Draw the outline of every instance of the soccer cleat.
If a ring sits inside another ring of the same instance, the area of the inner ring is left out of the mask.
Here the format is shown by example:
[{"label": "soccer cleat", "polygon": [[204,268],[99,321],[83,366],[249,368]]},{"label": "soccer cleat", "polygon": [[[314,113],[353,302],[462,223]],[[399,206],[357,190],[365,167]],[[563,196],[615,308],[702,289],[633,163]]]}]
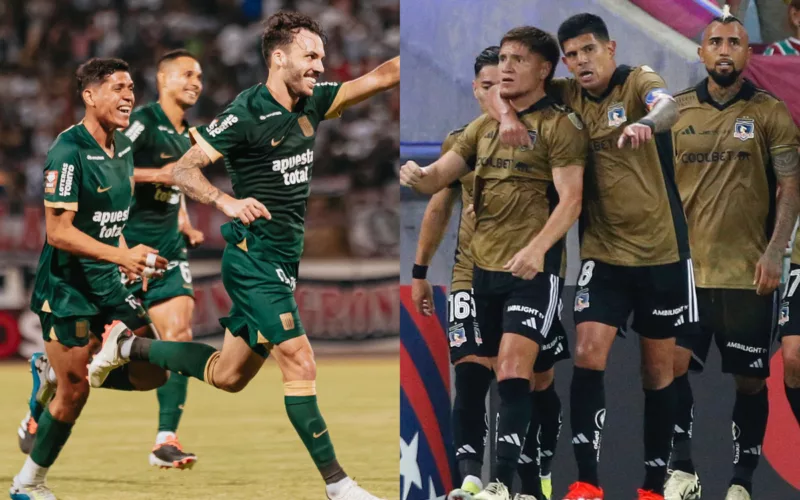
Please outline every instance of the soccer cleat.
[{"label": "soccer cleat", "polygon": [[35,485],[23,485],[17,476],[15,476],[11,487],[9,491],[11,500],[57,500],[56,496],[51,491],[44,483]]},{"label": "soccer cleat", "polygon": [[530,495],[516,494],[513,499],[514,500],[539,500],[538,498],[532,495]]},{"label": "soccer cleat", "polygon": [[473,497],[474,500],[512,500],[509,491],[503,483],[495,482],[497,483],[490,483],[480,492]]},{"label": "soccer cleat", "polygon": [[542,492],[546,500],[550,500],[552,497],[552,484],[551,473],[546,476],[540,476],[541,482],[541,486]]},{"label": "soccer cleat", "polygon": [[604,494],[602,489],[589,483],[579,482],[575,482],[570,486],[567,494],[563,500],[604,500]]},{"label": "soccer cleat", "polygon": [[639,489],[637,491],[638,496],[638,500],[664,500],[664,496],[649,490]]},{"label": "soccer cleat", "polygon": [[358,485],[353,479],[345,478],[345,483],[336,494],[332,496],[326,492],[326,496],[328,500],[385,500],[371,494]]},{"label": "soccer cleat", "polygon": [[156,445],[153,449],[149,457],[149,462],[151,466],[157,466],[163,469],[168,469],[172,468],[182,470],[187,469],[191,469],[197,461],[196,454],[184,452],[181,445],[176,438],[171,438],[162,443]]},{"label": "soccer cleat", "polygon": [[475,480],[479,482],[471,481],[469,478],[474,476],[465,477],[461,487],[450,492],[447,497],[447,500],[472,500],[476,494],[480,492],[482,488],[479,479],[475,478]]},{"label": "soccer cleat", "polygon": [[122,358],[119,345],[122,340],[134,334],[127,328],[125,324],[119,321],[114,321],[109,330],[108,326],[103,336],[103,343],[101,349],[96,353],[89,366],[89,374],[88,376],[91,387],[100,388],[111,371],[126,364],[129,360]]},{"label": "soccer cleat", "polygon": [[33,446],[38,420],[47,405],[55,394],[56,388],[56,384],[49,381],[47,376],[51,366],[46,356],[42,352],[33,354],[30,360],[30,368],[32,379],[32,389],[28,404],[29,410],[26,416],[22,421],[18,430],[18,441],[20,449],[25,455],[29,454]]},{"label": "soccer cleat", "polygon": [[743,486],[739,485],[731,485],[726,494],[725,500],[751,500],[751,496],[747,490]]},{"label": "soccer cleat", "polygon": [[702,489],[697,474],[692,474],[679,470],[669,471],[669,477],[665,485],[665,491],[664,496],[665,500],[699,500],[701,497]]}]

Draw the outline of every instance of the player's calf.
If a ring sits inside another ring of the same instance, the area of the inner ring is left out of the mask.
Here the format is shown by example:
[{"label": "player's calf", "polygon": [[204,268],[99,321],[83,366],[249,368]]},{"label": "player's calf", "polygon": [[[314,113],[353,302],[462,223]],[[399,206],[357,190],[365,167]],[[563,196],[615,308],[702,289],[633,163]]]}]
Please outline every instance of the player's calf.
[{"label": "player's calf", "polygon": [[734,451],[734,470],[731,486],[740,486],[750,494],[752,493],[752,477],[760,459],[767,423],[769,411],[768,392],[765,379],[738,375],[735,378],[737,388],[732,420]]}]

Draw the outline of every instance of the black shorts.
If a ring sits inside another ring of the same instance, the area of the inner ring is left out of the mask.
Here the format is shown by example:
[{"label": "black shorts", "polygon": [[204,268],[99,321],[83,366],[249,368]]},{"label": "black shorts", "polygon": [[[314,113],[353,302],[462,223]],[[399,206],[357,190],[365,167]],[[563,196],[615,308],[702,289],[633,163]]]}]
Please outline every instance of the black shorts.
[{"label": "black shorts", "polygon": [[576,325],[585,322],[597,322],[619,328],[625,328],[630,314],[634,314],[632,328],[644,338],[664,339],[687,334],[697,330],[698,314],[691,260],[685,260],[670,264],[639,267],[616,266],[595,260],[584,260],[582,264],[576,288],[574,307]]},{"label": "black shorts", "polygon": [[541,347],[534,366],[534,371],[539,373],[549,370],[557,361],[570,358],[566,335],[560,320],[562,281],[559,277],[548,273],[540,273],[532,280],[523,280],[505,272],[487,271],[476,267],[473,276],[473,289],[477,319],[482,339],[482,351],[484,356],[493,357],[497,356],[503,333],[516,333],[534,341]]},{"label": "black shorts", "polygon": [[451,291],[448,300],[448,337],[451,363],[455,363],[468,355],[487,356],[483,351],[483,342],[480,329],[476,318],[474,301],[471,290]]},{"label": "black shorts", "polygon": [[800,265],[792,263],[780,305],[779,316],[778,322],[779,326],[780,337],[793,336],[800,335],[800,293],[798,293],[798,288],[800,284]]},{"label": "black shorts", "polygon": [[769,377],[769,364],[772,344],[775,338],[777,318],[777,291],[767,296],[758,296],[754,290],[722,289],[697,289],[697,294],[700,317],[700,335],[679,336],[676,341],[678,345],[691,350],[693,354],[690,368],[694,371],[702,371],[713,337],[721,354],[723,373],[728,373],[759,378]]}]

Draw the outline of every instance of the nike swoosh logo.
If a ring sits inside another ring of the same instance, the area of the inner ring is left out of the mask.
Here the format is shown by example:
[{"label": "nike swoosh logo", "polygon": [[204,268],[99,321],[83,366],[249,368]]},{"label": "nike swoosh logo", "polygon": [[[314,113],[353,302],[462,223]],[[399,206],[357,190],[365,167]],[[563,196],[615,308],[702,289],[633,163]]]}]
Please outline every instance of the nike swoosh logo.
[{"label": "nike swoosh logo", "polygon": [[105,188],[99,187],[97,189],[97,193],[103,193],[111,189],[113,187],[111,186]]},{"label": "nike swoosh logo", "polygon": [[315,439],[320,437],[328,432],[328,431],[327,427],[325,430],[319,433],[313,433],[313,438]]},{"label": "nike swoosh logo", "polygon": [[172,155],[168,155],[164,153],[161,153],[160,156],[161,159],[169,159],[173,157]]},{"label": "nike swoosh logo", "polygon": [[285,137],[285,136],[279,140],[277,141],[273,138],[271,142],[271,144],[274,148],[275,147],[282,143]]}]

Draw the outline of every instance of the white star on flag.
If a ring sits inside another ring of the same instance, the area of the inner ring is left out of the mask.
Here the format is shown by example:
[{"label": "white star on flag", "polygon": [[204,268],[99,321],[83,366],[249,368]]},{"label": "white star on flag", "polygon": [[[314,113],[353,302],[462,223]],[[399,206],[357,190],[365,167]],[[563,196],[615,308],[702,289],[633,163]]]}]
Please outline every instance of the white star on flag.
[{"label": "white star on flag", "polygon": [[401,453],[400,464],[400,473],[403,480],[403,489],[402,500],[406,500],[411,489],[412,484],[421,490],[423,486],[419,466],[417,462],[418,446],[418,433],[416,433],[410,443],[406,443],[402,437],[400,439],[400,449]]}]

